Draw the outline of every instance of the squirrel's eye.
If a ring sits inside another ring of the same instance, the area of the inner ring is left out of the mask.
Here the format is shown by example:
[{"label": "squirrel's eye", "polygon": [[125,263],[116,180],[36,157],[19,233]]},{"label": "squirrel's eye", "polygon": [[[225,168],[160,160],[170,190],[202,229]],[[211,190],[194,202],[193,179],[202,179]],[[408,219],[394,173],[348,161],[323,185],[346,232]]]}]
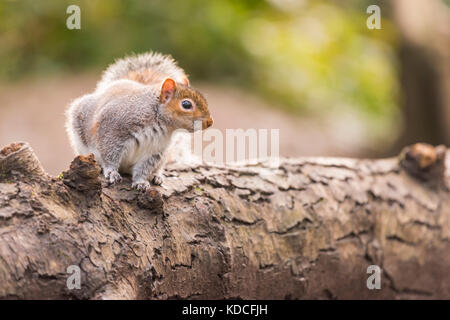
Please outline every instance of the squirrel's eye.
[{"label": "squirrel's eye", "polygon": [[191,102],[192,101],[187,100],[183,100],[181,103],[182,108],[186,110],[191,110],[193,106]]}]

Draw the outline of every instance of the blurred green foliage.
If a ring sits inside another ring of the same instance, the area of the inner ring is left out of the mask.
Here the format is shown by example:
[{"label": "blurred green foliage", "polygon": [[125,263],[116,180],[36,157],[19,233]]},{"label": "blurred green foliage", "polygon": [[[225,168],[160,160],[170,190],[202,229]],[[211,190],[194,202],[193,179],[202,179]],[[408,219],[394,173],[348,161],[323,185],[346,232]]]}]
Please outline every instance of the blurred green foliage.
[{"label": "blurred green foliage", "polygon": [[[368,30],[366,26],[368,1],[350,1],[343,2],[300,0],[229,0],[215,1],[193,0],[89,0],[84,1],[24,0],[0,0],[0,78],[10,81],[28,74],[44,75],[50,72],[75,72],[84,69],[103,69],[116,58],[135,52],[153,50],[172,54],[194,79],[228,83],[253,90],[296,111],[309,110],[320,112],[347,108],[365,116],[373,134],[380,137],[395,124],[397,84],[393,47],[396,42],[395,30],[383,12],[382,30]],[[66,25],[66,7],[75,3],[81,7],[81,30],[67,30]]]}]

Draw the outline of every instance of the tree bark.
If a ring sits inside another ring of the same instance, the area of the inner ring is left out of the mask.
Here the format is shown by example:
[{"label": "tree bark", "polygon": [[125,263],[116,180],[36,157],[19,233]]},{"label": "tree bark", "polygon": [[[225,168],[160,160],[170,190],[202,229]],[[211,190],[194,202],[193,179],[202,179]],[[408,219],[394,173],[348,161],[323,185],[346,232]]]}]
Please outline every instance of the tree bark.
[{"label": "tree bark", "polygon": [[[0,150],[0,299],[168,299],[172,298],[209,299],[237,298],[248,299],[347,299],[450,298],[450,174],[448,170],[449,154],[447,148],[416,145],[405,149],[400,157],[378,160],[320,158],[284,159],[276,169],[263,164],[234,167],[204,165],[188,166],[173,164],[165,170],[165,187],[156,187],[144,194],[131,189],[129,178],[116,185],[107,186],[92,156],[77,156],[68,170],[56,178],[46,174],[32,150],[26,143],[15,143]],[[368,290],[367,285],[369,265],[378,265],[381,269],[381,289]],[[69,289],[67,268],[72,265],[79,266],[81,273],[81,289]]]}]

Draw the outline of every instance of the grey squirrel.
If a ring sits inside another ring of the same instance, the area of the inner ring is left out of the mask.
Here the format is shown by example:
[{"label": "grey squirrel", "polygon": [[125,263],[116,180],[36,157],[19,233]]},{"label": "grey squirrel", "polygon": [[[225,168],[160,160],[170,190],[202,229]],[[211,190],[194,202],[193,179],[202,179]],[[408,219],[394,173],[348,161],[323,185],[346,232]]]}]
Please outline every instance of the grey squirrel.
[{"label": "grey squirrel", "polygon": [[166,151],[176,129],[185,129],[192,132],[200,128],[204,130],[212,125],[213,121],[210,115],[207,102],[201,93],[190,87],[189,80],[185,73],[170,56],[152,52],[119,59],[107,68],[93,93],[87,94],[73,101],[66,112],[66,128],[72,146],[77,154],[93,153],[102,168],[104,176],[112,183],[122,180],[119,172],[132,174],[132,187],[142,190],[148,190],[150,186],[149,180],[158,185],[163,182],[161,171],[166,159]]}]

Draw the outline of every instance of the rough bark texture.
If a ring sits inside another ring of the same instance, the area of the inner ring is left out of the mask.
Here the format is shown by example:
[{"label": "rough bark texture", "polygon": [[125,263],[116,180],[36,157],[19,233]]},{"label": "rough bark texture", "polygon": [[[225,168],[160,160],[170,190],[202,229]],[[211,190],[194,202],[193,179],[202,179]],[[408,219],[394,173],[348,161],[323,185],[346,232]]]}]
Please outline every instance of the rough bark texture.
[{"label": "rough bark texture", "polygon": [[[447,148],[418,145],[405,149],[400,157],[382,160],[365,160],[322,158],[283,160],[279,168],[273,169],[263,164],[239,167],[218,167],[203,165],[192,167],[173,165],[166,170],[166,188],[156,187],[146,194],[131,190],[129,178],[114,187],[106,185],[92,156],[74,158],[69,170],[58,177],[51,177],[44,172],[30,147],[25,143],[12,144],[0,151],[0,298],[126,299],[210,298],[277,299],[450,298],[450,202],[448,162],[449,158]],[[368,265],[378,264],[382,269],[380,290],[369,290],[366,286]],[[78,265],[81,269],[81,289],[69,290],[66,285],[69,265]]]}]

